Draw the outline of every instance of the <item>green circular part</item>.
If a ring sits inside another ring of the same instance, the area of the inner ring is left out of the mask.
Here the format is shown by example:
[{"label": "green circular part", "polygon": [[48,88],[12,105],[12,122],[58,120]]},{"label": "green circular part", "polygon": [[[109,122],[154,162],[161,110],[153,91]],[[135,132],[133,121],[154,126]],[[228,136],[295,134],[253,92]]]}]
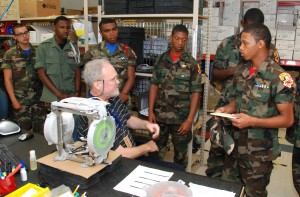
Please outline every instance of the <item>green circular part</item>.
[{"label": "green circular part", "polygon": [[103,120],[96,124],[93,141],[94,148],[103,150],[104,149],[108,148],[108,147],[113,139],[114,138],[113,125],[109,119],[105,119],[107,120]]}]

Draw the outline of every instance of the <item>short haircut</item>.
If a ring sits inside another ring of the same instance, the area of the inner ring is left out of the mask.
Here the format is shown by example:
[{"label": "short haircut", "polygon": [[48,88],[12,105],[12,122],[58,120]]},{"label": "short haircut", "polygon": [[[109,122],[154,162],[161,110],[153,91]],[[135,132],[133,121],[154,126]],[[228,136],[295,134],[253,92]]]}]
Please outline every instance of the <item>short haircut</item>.
[{"label": "short haircut", "polygon": [[187,27],[185,25],[179,24],[177,25],[175,25],[172,30],[172,36],[177,32],[182,32],[187,34],[187,36],[189,32],[188,31]]},{"label": "short haircut", "polygon": [[70,21],[67,17],[63,16],[57,16],[59,17],[55,18],[54,22],[54,26],[57,25],[58,22],[61,21],[61,20],[70,22]]},{"label": "short haircut", "polygon": [[86,84],[87,85],[88,85],[90,89],[91,87],[92,89],[93,85],[94,82],[102,80],[102,70],[106,65],[110,65],[110,62],[106,59],[95,59],[91,61],[90,61],[85,65],[83,73],[83,77]]},{"label": "short haircut", "polygon": [[263,24],[264,22],[264,15],[262,11],[260,9],[256,8],[252,8],[250,9],[245,13],[244,18],[243,17],[244,22],[249,23],[249,22],[254,23],[258,23]]},{"label": "short haircut", "polygon": [[268,27],[263,24],[255,23],[248,25],[242,32],[248,33],[252,34],[255,40],[257,41],[262,40],[264,41],[266,46],[269,50],[270,46],[271,40],[271,34],[268,28]]},{"label": "short haircut", "polygon": [[17,24],[14,24],[12,28],[13,32],[14,35],[15,33],[15,29],[22,27],[26,27],[27,28],[26,26],[20,23],[15,23]]},{"label": "short haircut", "polygon": [[106,24],[113,23],[117,26],[117,25],[116,21],[112,18],[103,18],[100,22],[99,24],[99,28],[100,32],[101,30],[102,25]]}]

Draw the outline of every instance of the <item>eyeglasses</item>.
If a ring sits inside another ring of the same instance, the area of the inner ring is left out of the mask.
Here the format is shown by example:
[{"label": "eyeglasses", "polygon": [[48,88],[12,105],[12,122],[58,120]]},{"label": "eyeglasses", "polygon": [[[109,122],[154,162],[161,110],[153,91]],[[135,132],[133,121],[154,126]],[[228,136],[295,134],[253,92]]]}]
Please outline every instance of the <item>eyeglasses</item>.
[{"label": "eyeglasses", "polygon": [[114,82],[116,85],[118,81],[119,83],[119,75],[115,76],[114,78],[107,80],[99,80],[104,82],[105,81],[110,82]]},{"label": "eyeglasses", "polygon": [[23,32],[15,34],[15,36],[19,36],[17,37],[21,36],[24,36],[29,34],[29,31],[24,31],[26,32]]}]

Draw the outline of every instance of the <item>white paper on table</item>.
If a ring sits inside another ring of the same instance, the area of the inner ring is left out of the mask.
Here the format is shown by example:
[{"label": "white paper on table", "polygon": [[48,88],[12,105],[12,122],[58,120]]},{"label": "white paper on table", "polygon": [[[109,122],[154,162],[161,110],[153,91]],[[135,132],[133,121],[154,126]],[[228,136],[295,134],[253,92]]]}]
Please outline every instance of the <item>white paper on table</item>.
[{"label": "white paper on table", "polygon": [[126,177],[119,184],[114,187],[115,190],[134,195],[139,196],[146,196],[146,194],[145,189],[156,183],[164,181],[168,181],[174,173],[173,172],[169,172],[146,167],[139,165]]},{"label": "white paper on table", "polygon": [[190,182],[189,185],[190,189],[192,190],[193,196],[198,196],[200,195],[205,197],[205,196],[222,197],[234,197],[235,195],[235,193],[229,191],[223,190],[218,189],[204,186],[196,184],[194,184]]}]

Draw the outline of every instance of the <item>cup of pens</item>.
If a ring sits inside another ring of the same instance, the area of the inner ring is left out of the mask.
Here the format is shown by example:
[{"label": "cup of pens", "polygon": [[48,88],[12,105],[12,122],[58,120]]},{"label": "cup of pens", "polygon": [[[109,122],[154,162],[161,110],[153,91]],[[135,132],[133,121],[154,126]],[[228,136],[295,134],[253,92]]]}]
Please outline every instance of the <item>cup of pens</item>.
[{"label": "cup of pens", "polygon": [[13,176],[8,176],[3,179],[1,177],[0,182],[0,196],[8,194],[14,191],[17,187],[15,181],[15,177]]}]

